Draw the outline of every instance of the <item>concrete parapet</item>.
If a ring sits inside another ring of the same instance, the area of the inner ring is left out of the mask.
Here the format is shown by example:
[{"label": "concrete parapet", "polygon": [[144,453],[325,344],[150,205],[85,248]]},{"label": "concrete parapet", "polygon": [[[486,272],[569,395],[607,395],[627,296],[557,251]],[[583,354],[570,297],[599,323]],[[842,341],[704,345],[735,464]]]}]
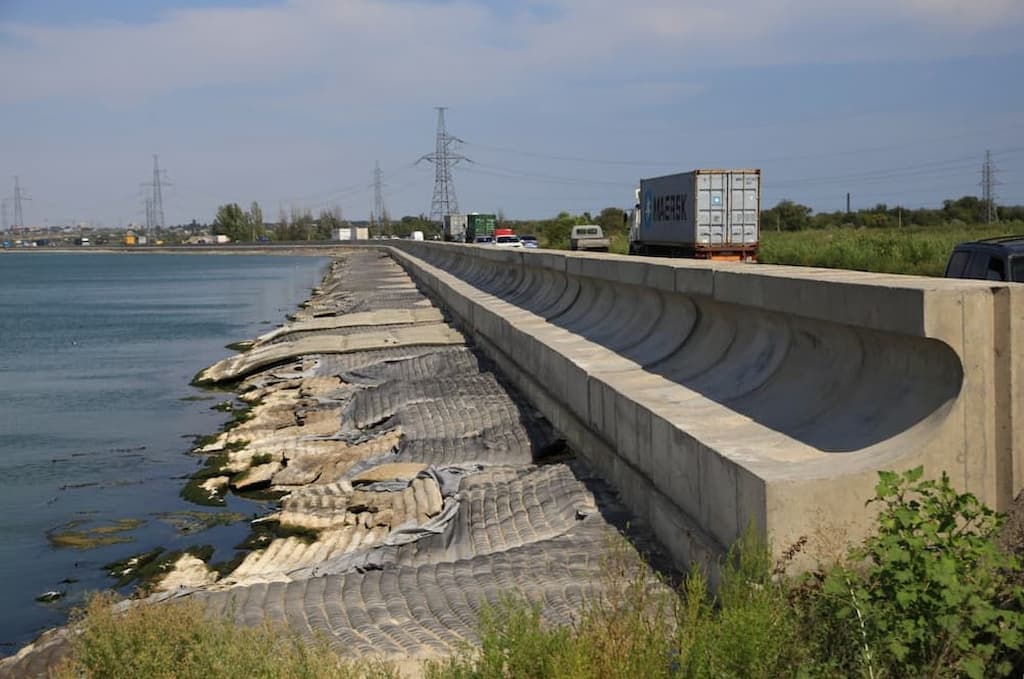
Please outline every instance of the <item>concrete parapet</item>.
[{"label": "concrete parapet", "polygon": [[579,253],[512,250],[454,244],[405,241],[390,251],[500,364],[523,391],[622,494],[630,508],[645,519],[681,563],[718,557],[750,524],[768,535],[778,553],[804,536],[810,541],[807,558],[821,557],[870,528],[874,511],[866,507],[881,469],[906,469],[922,464],[930,477],[948,471],[955,485],[1004,510],[1024,485],[1024,453],[1016,452],[1024,425],[1021,356],[1013,350],[1024,331],[1024,288],[1008,284],[884,275],[847,271]]}]

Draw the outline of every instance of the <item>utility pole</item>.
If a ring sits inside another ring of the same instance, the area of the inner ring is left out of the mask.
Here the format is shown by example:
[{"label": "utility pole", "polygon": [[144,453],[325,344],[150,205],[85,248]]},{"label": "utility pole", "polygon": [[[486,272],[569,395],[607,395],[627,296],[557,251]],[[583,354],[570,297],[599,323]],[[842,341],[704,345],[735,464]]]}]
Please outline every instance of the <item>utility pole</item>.
[{"label": "utility pole", "polygon": [[998,216],[996,208],[996,203],[995,186],[999,183],[995,178],[995,174],[997,169],[994,165],[991,158],[991,152],[986,150],[982,171],[982,179],[981,183],[983,196],[982,200],[985,212],[985,220],[987,224],[998,222]]},{"label": "utility pole", "polygon": [[435,152],[421,157],[416,163],[425,160],[435,164],[435,184],[429,219],[443,225],[444,216],[459,212],[452,174],[452,168],[460,161],[472,162],[471,160],[456,152],[457,146],[463,140],[448,134],[445,122],[445,113],[446,107],[437,107],[438,113],[438,119]]},{"label": "utility pole", "polygon": [[851,196],[850,192],[846,192],[846,213],[850,215],[851,207]]},{"label": "utility pole", "polygon": [[379,164],[376,160],[374,174],[374,221],[378,228],[378,236],[383,235],[384,221],[384,211],[383,190],[382,173]]}]

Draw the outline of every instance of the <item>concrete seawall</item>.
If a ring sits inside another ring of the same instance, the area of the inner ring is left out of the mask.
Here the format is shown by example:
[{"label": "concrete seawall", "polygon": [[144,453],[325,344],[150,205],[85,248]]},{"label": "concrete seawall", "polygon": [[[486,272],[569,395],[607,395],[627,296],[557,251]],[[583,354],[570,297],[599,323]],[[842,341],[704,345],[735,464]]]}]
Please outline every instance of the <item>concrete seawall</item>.
[{"label": "concrete seawall", "polygon": [[708,562],[720,555],[750,524],[769,536],[777,553],[804,537],[810,542],[804,557],[824,556],[846,539],[860,537],[871,524],[873,510],[865,507],[881,469],[904,470],[923,463],[929,477],[947,471],[955,485],[1004,510],[1024,484],[1024,454],[1017,450],[1022,433],[1021,358],[1014,350],[1024,330],[1024,289],[1004,284],[871,274],[846,271],[477,247],[454,244],[403,242],[389,250],[499,364],[516,384],[619,491],[632,510],[649,521],[661,541],[681,563]]}]

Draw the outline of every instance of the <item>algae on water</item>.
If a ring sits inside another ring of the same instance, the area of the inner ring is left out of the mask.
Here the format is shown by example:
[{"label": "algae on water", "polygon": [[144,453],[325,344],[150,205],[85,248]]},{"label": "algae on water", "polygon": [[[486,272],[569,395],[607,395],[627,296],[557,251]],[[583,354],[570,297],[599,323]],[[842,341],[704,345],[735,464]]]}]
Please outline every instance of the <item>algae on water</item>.
[{"label": "algae on water", "polygon": [[77,519],[69,522],[47,532],[47,537],[52,545],[59,548],[68,548],[85,550],[107,545],[131,542],[134,538],[124,534],[134,530],[146,522],[141,519],[132,519],[128,518],[85,529],[79,528],[88,523],[88,519]]}]

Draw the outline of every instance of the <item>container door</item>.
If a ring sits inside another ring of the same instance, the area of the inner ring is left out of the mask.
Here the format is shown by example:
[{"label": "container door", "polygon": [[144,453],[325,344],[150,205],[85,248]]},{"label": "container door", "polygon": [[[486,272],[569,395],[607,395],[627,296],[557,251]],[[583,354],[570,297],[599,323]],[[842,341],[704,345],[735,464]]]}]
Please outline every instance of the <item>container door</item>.
[{"label": "container door", "polygon": [[726,219],[727,207],[726,203],[727,197],[725,182],[726,177],[722,174],[697,174],[697,192],[698,196],[697,205],[698,242],[705,245],[719,246],[727,243]]},{"label": "container door", "polygon": [[729,234],[731,244],[756,245],[758,241],[759,195],[759,175],[751,173],[730,173],[730,208],[729,215],[730,223]]}]

